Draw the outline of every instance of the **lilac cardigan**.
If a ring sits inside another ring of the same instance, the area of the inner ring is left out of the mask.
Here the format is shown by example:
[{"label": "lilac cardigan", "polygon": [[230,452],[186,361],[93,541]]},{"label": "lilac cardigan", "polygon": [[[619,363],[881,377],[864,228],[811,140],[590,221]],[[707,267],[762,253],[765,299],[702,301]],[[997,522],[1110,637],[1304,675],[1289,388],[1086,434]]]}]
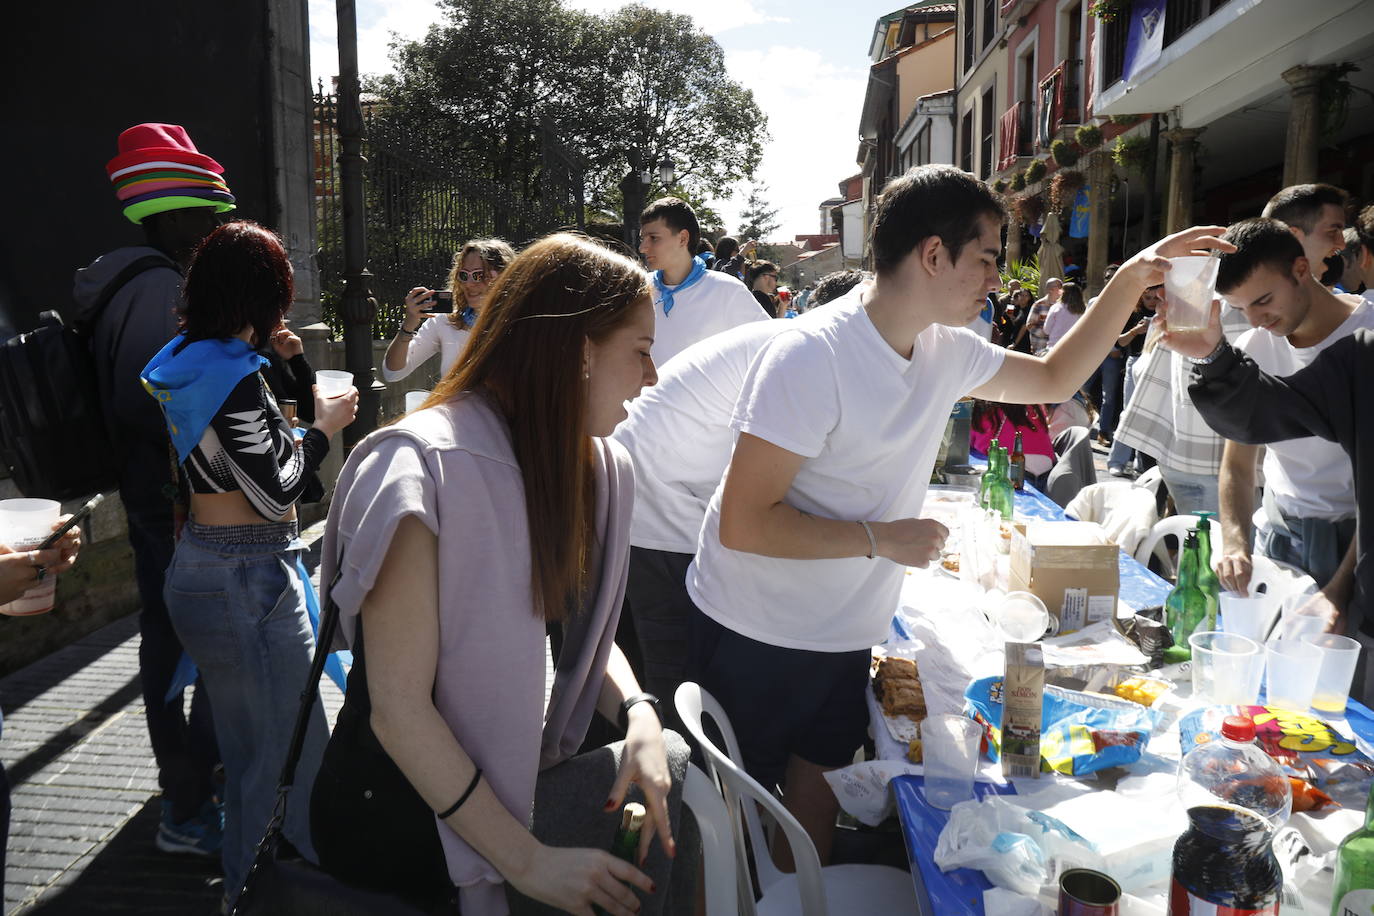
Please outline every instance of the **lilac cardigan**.
[{"label": "lilac cardigan", "polygon": [[[339,477],[324,537],[321,578],[340,611],[340,640],[351,645],[360,606],[373,585],[398,522],[413,514],[437,535],[439,556],[439,654],[434,693],[436,707],[499,799],[519,822],[530,824],[537,772],[573,756],[583,740],[599,696],[625,590],[634,481],[629,453],[611,440],[594,439],[596,541],[589,558],[591,598],[582,612],[565,624],[565,642],[544,722],[545,624],[534,612],[530,548],[522,479],[504,418],[482,396],[467,394],[435,408],[418,411],[356,445]],[[501,874],[444,823],[437,822],[451,879],[461,890],[461,907],[466,916],[503,916],[507,911]]]}]

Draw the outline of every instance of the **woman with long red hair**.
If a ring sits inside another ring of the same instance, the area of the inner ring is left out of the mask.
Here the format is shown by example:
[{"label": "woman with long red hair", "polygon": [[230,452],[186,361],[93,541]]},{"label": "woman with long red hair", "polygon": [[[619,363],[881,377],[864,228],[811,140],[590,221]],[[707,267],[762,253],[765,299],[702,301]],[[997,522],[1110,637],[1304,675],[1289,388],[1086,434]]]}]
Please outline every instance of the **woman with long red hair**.
[{"label": "woman with long red hair", "polygon": [[[623,403],[657,380],[650,354],[655,321],[647,275],[634,263],[581,237],[563,234],[543,238],[516,257],[490,292],[464,356],[422,407],[356,446],[340,477],[325,537],[322,579],[340,610],[340,631],[356,655],[346,699],[315,786],[311,816],[322,867],[348,882],[483,916],[538,902],[576,913],[660,912],[669,888],[682,887],[667,861],[676,852],[669,820],[688,752],[679,738],[665,736],[653,701],[641,691],[614,638],[626,580],[634,476],[627,453],[606,437],[626,415]],[[649,809],[635,866],[606,853],[632,784]],[[626,724],[625,742],[575,757],[594,712]],[[546,626],[562,627],[564,639],[551,696],[545,709]]]}]

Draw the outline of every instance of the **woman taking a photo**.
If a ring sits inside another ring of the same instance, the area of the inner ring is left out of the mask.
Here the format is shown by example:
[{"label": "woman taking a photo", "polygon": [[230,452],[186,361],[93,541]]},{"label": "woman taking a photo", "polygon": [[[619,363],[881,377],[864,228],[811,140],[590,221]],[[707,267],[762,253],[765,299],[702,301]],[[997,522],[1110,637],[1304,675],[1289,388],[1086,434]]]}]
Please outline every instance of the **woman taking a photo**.
[{"label": "woman taking a photo", "polygon": [[448,278],[447,287],[453,294],[451,314],[429,315],[422,310],[432,307],[435,290],[419,287],[412,289],[404,299],[405,316],[397,333],[388,347],[382,366],[383,380],[393,383],[407,377],[436,353],[441,353],[439,376],[446,376],[462,352],[491,286],[515,255],[510,245],[500,238],[468,241],[456,254]]},{"label": "woman taking a photo", "polygon": [[[661,912],[668,896],[689,906],[694,870],[668,867],[675,850],[671,816],[687,754],[685,742],[663,732],[654,701],[641,691],[614,637],[628,569],[628,535],[634,488],[629,456],[606,436],[627,416],[623,404],[657,379],[650,355],[655,321],[648,278],[636,264],[581,237],[561,234],[538,241],[510,263],[479,319],[464,360],[447,375],[423,407],[356,446],[339,479],[325,535],[322,574],[340,614],[340,635],[355,653],[346,698],[316,783],[311,810],[322,867],[343,881],[408,897],[427,908],[457,899],[463,916],[499,916],[537,902],[588,916],[594,904],[613,914]],[[638,786],[648,810],[636,867],[607,854],[630,784]],[[625,742],[575,757],[595,712],[626,725]],[[546,626],[561,625],[564,639],[547,711],[544,703]]]},{"label": "woman taking a photo", "polygon": [[[174,629],[202,676],[212,702],[215,731],[225,770],[223,862],[227,901],[235,900],[274,806],[277,780],[293,730],[297,700],[312,660],[313,638],[297,557],[304,546],[298,537],[295,502],[328,452],[330,437],[353,421],[358,392],[331,398],[315,397],[315,424],[298,441],[259,374],[266,361],[254,348],[277,332],[293,298],[292,268],[279,238],[253,222],[235,221],[218,228],[203,241],[186,275],[182,332],[153,357],[142,373],[145,388],[162,404],[174,448],[190,490],[190,514],[165,577],[165,598]],[[328,735],[322,711],[312,722],[299,769],[306,786],[317,767]],[[307,817],[303,810],[288,815],[285,834],[302,854],[313,860]]]}]

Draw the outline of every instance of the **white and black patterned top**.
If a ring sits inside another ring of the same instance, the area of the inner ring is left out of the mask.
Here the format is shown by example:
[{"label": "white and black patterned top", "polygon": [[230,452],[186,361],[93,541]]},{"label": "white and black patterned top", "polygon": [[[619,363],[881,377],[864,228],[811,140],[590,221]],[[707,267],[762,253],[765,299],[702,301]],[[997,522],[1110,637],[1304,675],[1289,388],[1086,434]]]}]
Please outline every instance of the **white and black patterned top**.
[{"label": "white and black patterned top", "polygon": [[312,474],[317,471],[329,448],[328,438],[317,429],[310,429],[298,441],[258,373],[246,376],[226,398],[184,463],[192,493],[242,492],[256,512],[269,521],[280,521],[302,494]]}]

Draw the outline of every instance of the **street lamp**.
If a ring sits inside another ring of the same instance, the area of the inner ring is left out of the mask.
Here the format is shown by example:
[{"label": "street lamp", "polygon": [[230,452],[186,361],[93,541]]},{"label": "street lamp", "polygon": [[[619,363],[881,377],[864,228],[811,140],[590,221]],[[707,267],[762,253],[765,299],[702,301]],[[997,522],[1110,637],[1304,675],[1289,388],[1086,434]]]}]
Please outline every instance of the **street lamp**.
[{"label": "street lamp", "polygon": [[676,178],[674,161],[666,154],[659,162],[657,166],[660,185],[666,189],[674,185]]}]

